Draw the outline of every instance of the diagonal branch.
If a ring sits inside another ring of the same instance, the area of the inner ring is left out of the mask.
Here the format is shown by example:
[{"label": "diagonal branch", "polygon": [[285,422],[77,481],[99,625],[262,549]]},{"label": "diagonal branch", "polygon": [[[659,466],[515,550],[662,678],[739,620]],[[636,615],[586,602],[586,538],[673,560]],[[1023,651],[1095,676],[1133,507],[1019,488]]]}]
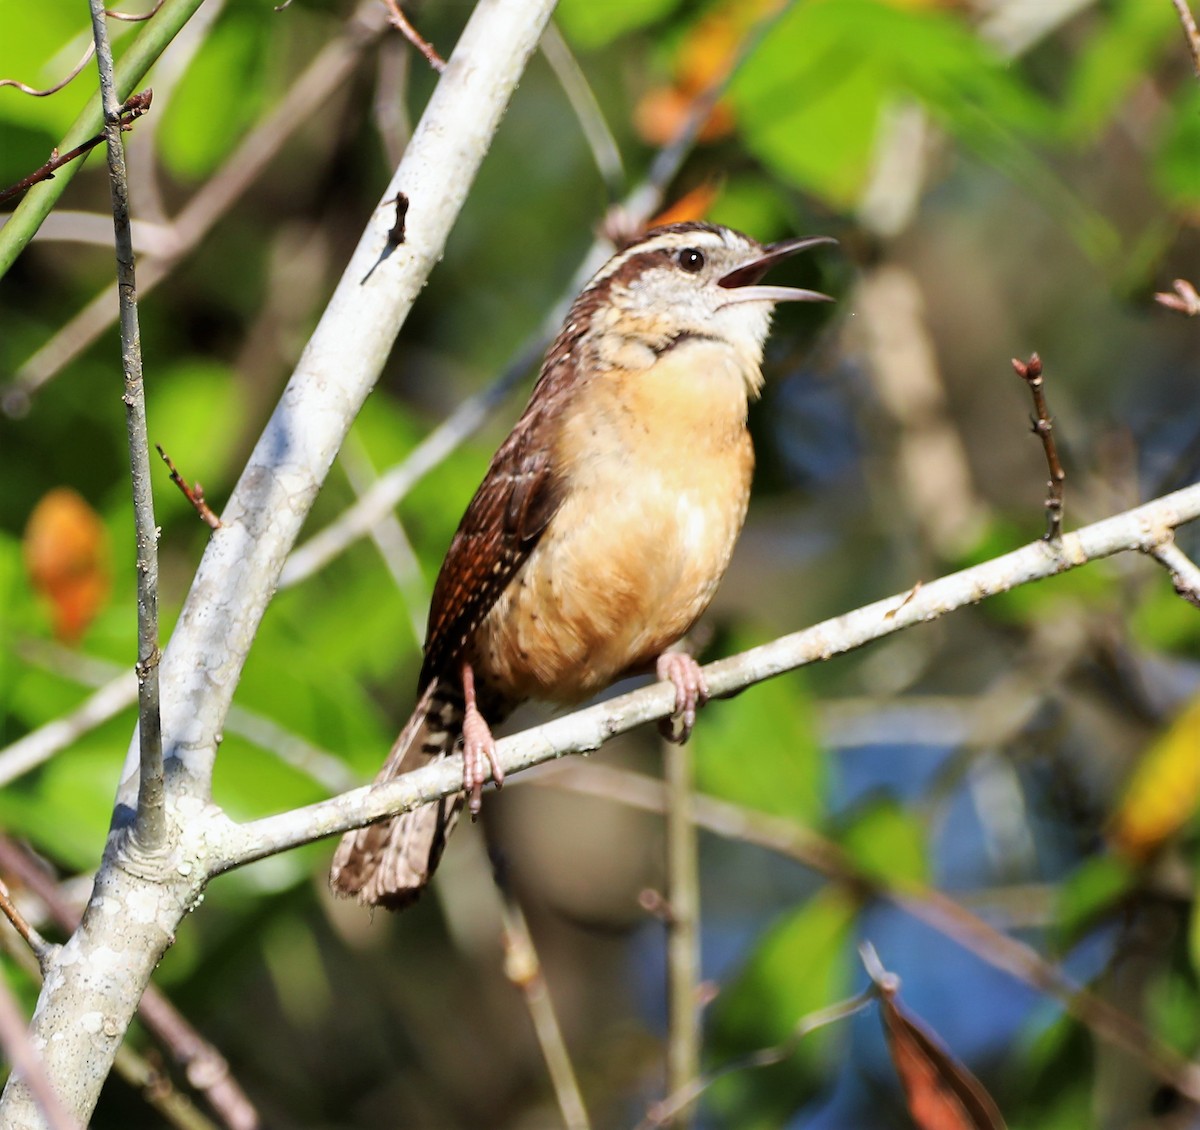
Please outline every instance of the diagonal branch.
[{"label": "diagonal branch", "polygon": [[[188,837],[218,831],[223,821],[208,799],[213,761],[234,688],[282,566],[357,411],[369,394],[411,305],[437,259],[524,66],[552,12],[553,0],[479,0],[382,202],[403,193],[411,202],[406,239],[362,285],[361,280],[383,251],[396,209],[377,208],[222,516],[225,525],[213,534],[161,665],[167,803],[171,819],[189,841],[168,864],[147,867],[124,851],[123,836],[136,790],[136,755],[127,764],[114,815],[114,830],[81,926],[57,954],[45,979],[30,1031],[53,1078],[70,1084],[64,1098],[75,1117],[87,1121],[149,976],[203,889],[207,848]],[[0,1125],[45,1125],[26,1081],[12,1075],[0,1100]],[[79,1023],[84,1015],[104,1018],[98,1032]],[[163,19],[171,0],[149,24]]]},{"label": "diagonal branch", "polygon": [[[1028,583],[1047,578],[1124,551],[1152,552],[1176,527],[1200,517],[1200,483],[1064,535],[1055,542],[1038,541],[990,560],[704,667],[705,677],[713,697],[728,696],[781,673],[847,652],[911,626],[936,619],[949,612]],[[462,763],[458,754],[384,784],[358,789],[318,803],[240,826],[226,821],[220,834],[205,834],[211,875],[389,816],[461,790]],[[674,708],[674,690],[670,683],[660,683],[610,699],[499,741],[497,757],[506,775],[570,754],[592,752],[609,739],[645,723],[668,716]]]},{"label": "diagonal branch", "polygon": [[[521,69],[554,5],[549,1],[489,0],[476,10],[375,213],[237,485],[204,556],[163,661],[164,731],[169,737],[167,756],[168,789],[206,797],[217,744],[236,682],[288,552],[359,407],[373,387],[411,305],[437,259]],[[363,284],[364,277],[380,258],[396,211],[389,203],[401,192],[410,200],[406,239]]]},{"label": "diagonal branch", "polygon": [[1178,546],[1173,537],[1168,537],[1146,551],[1170,573],[1174,588],[1179,595],[1194,606],[1200,608],[1200,567]]}]

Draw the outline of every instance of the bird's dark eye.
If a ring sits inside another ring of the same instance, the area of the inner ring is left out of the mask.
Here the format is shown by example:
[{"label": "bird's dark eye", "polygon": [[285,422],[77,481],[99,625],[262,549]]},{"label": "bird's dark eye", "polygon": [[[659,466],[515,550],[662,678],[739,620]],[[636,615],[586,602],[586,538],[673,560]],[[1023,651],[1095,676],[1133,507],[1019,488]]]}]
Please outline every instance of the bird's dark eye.
[{"label": "bird's dark eye", "polygon": [[678,263],[681,268],[692,273],[698,272],[705,266],[705,255],[697,248],[687,248],[680,251],[678,255]]}]

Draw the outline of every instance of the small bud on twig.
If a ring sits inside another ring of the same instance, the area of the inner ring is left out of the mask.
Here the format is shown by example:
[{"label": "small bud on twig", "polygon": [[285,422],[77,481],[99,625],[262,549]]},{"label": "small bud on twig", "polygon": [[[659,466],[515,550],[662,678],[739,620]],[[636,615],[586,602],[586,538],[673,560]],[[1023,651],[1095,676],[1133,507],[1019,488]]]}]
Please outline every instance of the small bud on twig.
[{"label": "small bud on twig", "polygon": [[1053,433],[1053,425],[1044,393],[1043,366],[1039,356],[1035,351],[1026,363],[1014,358],[1012,362],[1013,369],[1029,387],[1034,403],[1034,414],[1031,418],[1032,431],[1041,438],[1050,475],[1047,485],[1047,497],[1045,503],[1047,518],[1047,528],[1044,538],[1049,541],[1061,538],[1063,525],[1065,472],[1060,461]]},{"label": "small bud on twig", "polygon": [[1174,293],[1166,292],[1155,293],[1155,300],[1162,306],[1182,313],[1188,316],[1195,316],[1200,315],[1200,295],[1189,281],[1184,279],[1177,279],[1173,281]]},{"label": "small bud on twig", "polygon": [[169,469],[171,478],[176,484],[203,521],[213,529],[222,528],[222,523],[218,516],[213,512],[204,498],[203,488],[199,482],[195,483],[194,487],[190,486],[178,471],[170,458],[165,452],[161,445],[155,444],[156,450]]}]

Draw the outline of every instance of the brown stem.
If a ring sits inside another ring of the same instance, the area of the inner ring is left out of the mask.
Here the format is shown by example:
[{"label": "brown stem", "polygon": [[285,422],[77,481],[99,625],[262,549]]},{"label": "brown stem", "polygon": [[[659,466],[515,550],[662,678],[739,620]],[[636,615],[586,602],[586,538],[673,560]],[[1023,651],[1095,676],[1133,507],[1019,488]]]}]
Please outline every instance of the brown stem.
[{"label": "brown stem", "polygon": [[[0,191],[0,203],[17,196],[37,183],[51,179],[56,170],[88,152],[106,138],[103,131],[62,155],[55,153],[43,166],[8,188]],[[131,123],[149,109],[152,99],[152,89],[148,88],[131,96],[119,109],[118,114],[121,130],[129,129]]]},{"label": "brown stem", "polygon": [[1195,74],[1200,79],[1200,31],[1192,14],[1186,0],[1172,0],[1180,19],[1191,56]]},{"label": "brown stem", "polygon": [[193,488],[180,473],[161,445],[156,444],[155,448],[168,468],[172,479],[203,521],[214,530],[223,527],[220,518],[212,511],[204,497],[203,489],[198,481]]},{"label": "brown stem", "polygon": [[446,62],[429,42],[423,38],[403,13],[397,0],[383,0],[390,14],[390,21],[421,54],[439,74],[445,70]]},{"label": "brown stem", "polygon": [[1063,525],[1065,472],[1060,461],[1053,433],[1053,425],[1044,392],[1043,367],[1039,355],[1035,352],[1030,357],[1027,363],[1013,358],[1012,363],[1014,370],[1029,387],[1034,402],[1034,414],[1032,418],[1032,430],[1042,441],[1049,472],[1046,503],[1047,525],[1045,540],[1056,541],[1061,538]]}]

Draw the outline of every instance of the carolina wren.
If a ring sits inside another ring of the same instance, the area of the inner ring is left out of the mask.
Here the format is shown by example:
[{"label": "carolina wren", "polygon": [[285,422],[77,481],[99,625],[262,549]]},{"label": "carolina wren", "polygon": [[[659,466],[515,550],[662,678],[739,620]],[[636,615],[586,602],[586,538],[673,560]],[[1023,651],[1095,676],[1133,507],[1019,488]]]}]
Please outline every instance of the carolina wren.
[{"label": "carolina wren", "polygon": [[682,223],[655,229],[611,258],[579,294],[547,356],[526,409],[496,454],[449,547],[433,592],[417,705],[376,780],[384,781],[450,754],[461,741],[464,759],[463,792],[345,835],[334,857],[330,880],[335,892],[396,910],[414,900],[429,879],[466,797],[477,813],[487,765],[498,786],[502,779],[490,727],[528,698],[576,704],[628,673],[651,669],[675,683],[679,740],[685,740],[707,690],[695,660],[669,651],[706,609],[727,566],[746,513],[754,460],[746,412],[762,385],[761,359],[776,302],[827,300],[815,291],[759,284],[767,269],[790,254],[834,240],[820,236],[763,246],[741,233],[705,223]]}]

